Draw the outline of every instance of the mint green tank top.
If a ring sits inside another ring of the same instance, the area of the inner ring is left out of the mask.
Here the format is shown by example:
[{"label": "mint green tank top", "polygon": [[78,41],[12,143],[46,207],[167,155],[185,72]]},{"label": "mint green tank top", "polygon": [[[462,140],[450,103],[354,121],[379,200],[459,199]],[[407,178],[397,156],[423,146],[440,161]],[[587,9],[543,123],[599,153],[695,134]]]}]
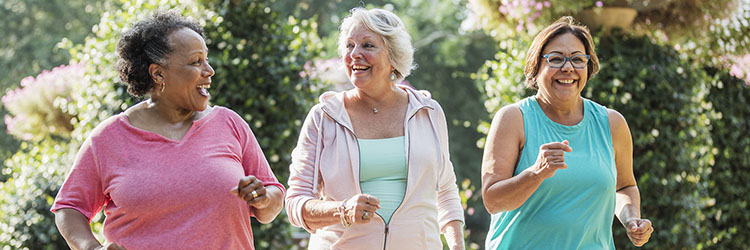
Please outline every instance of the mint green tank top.
[{"label": "mint green tank top", "polygon": [[360,151],[360,183],[361,189],[364,194],[369,194],[378,198],[381,206],[376,212],[388,224],[391,217],[402,201],[404,196],[406,187],[407,169],[405,146],[405,136],[399,137],[380,139],[358,139]]},{"label": "mint green tank top", "polygon": [[520,101],[520,108],[523,115],[525,142],[514,175],[518,174],[535,163],[541,144],[568,140],[573,151],[564,155],[567,169],[557,170],[554,176],[546,179],[524,204],[515,210],[492,214],[490,226],[486,241],[486,249],[614,249],[612,226],[615,208],[616,174],[612,141],[606,108],[583,97],[584,113],[582,121],[572,126],[566,126],[554,122],[546,116],[537,102],[536,97],[532,96]]}]

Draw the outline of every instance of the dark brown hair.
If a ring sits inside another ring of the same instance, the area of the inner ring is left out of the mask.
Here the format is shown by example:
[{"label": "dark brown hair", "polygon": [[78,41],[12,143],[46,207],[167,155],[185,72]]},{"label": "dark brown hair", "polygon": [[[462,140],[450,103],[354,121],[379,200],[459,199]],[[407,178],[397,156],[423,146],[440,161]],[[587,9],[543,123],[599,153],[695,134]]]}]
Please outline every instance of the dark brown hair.
[{"label": "dark brown hair", "polygon": [[169,45],[168,36],[172,33],[182,28],[187,28],[194,31],[203,37],[203,31],[201,26],[196,22],[181,16],[179,12],[175,10],[168,11],[160,10],[151,14],[148,18],[137,22],[127,31],[122,36],[118,42],[116,49],[119,57],[117,68],[121,80],[128,85],[127,91],[132,95],[138,97],[142,96],[149,92],[154,86],[154,82],[149,73],[148,67],[153,63],[164,64],[167,56],[174,49]]},{"label": "dark brown hair", "polygon": [[524,71],[526,78],[525,83],[528,88],[534,89],[538,89],[536,78],[539,71],[539,65],[542,59],[541,53],[549,42],[559,35],[563,34],[570,33],[577,37],[583,44],[585,48],[585,52],[590,58],[587,68],[588,75],[586,80],[590,79],[593,75],[597,73],[599,69],[599,60],[596,54],[593,39],[588,28],[580,24],[572,16],[563,16],[552,24],[543,29],[534,39],[526,55],[526,63]]}]

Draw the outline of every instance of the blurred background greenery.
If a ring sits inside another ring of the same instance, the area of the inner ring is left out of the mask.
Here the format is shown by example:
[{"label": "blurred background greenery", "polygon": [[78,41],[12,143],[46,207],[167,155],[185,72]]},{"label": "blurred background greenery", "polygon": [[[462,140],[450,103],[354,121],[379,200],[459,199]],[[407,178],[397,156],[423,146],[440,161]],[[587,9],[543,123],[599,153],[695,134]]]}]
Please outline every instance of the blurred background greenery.
[{"label": "blurred background greenery", "polygon": [[[593,29],[602,70],[588,84],[582,95],[621,112],[629,122],[634,142],[634,168],[641,192],[643,216],[653,220],[657,229],[646,249],[742,249],[750,246],[750,215],[747,211],[750,186],[750,117],[750,0],[685,1],[673,0],[548,0],[400,0],[386,1],[300,0],[100,0],[7,0],[0,2],[3,35],[0,42],[0,88],[2,95],[0,131],[0,206],[0,245],[5,249],[66,249],[49,208],[82,142],[99,122],[139,101],[128,97],[114,70],[116,39],[131,23],[158,8],[176,8],[205,25],[211,62],[215,69],[212,103],[234,109],[248,121],[279,179],[286,182],[290,157],[302,120],[322,90],[349,88],[337,56],[336,43],[339,22],[352,7],[363,6],[390,9],[403,19],[413,39],[417,69],[405,80],[417,89],[428,89],[444,108],[449,126],[452,156],[466,214],[466,241],[469,249],[482,249],[490,217],[481,204],[480,178],[481,152],[491,116],[501,107],[533,94],[523,87],[523,61],[532,37],[542,28],[563,15],[572,15]],[[253,224],[257,249],[301,249],[306,245],[307,232],[289,226],[284,213],[270,225]],[[618,221],[613,224],[617,249],[633,249]],[[102,215],[98,215],[91,227],[100,238]]]}]

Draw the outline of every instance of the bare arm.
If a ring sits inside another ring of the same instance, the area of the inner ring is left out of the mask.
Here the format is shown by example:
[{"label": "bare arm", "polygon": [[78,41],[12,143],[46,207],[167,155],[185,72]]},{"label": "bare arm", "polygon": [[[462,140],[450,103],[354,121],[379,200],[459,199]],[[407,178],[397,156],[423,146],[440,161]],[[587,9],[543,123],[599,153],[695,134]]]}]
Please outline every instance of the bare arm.
[{"label": "bare arm", "polygon": [[464,243],[463,228],[463,223],[457,219],[452,221],[448,222],[442,231],[447,243],[448,243],[449,249],[454,250],[461,250],[465,249]]},{"label": "bare arm", "polygon": [[610,109],[608,112],[615,156],[615,162],[617,171],[616,200],[615,214],[626,229],[628,236],[635,246],[641,246],[648,241],[653,230],[652,224],[650,220],[641,218],[640,205],[640,195],[634,175],[633,170],[633,153],[632,138],[625,118],[618,112]]},{"label": "bare arm", "polygon": [[65,208],[55,211],[55,222],[59,231],[66,241],[69,247],[74,250],[103,249],[125,249],[122,247],[113,243],[107,243],[103,247],[94,236],[92,232],[87,218],[77,210],[69,208]]},{"label": "bare arm", "polygon": [[523,117],[519,107],[514,104],[502,108],[495,116],[492,122],[485,146],[482,165],[482,191],[484,206],[490,214],[516,209],[522,205],[536,190],[545,179],[551,177],[557,169],[564,169],[568,166],[564,162],[564,153],[572,150],[566,143],[554,142],[542,145],[536,163],[518,175],[513,177],[513,172],[524,144],[525,133],[523,126]]}]

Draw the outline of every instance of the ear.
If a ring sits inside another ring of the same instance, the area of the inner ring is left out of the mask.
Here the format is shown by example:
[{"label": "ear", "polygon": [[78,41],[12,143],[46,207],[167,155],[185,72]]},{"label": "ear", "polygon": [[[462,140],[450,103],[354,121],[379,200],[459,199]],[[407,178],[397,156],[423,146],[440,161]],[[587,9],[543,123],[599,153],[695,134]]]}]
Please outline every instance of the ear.
[{"label": "ear", "polygon": [[155,63],[151,63],[153,64],[150,64],[148,70],[149,70],[149,74],[153,81],[158,84],[162,83],[164,79],[163,72],[163,70],[161,66]]}]

